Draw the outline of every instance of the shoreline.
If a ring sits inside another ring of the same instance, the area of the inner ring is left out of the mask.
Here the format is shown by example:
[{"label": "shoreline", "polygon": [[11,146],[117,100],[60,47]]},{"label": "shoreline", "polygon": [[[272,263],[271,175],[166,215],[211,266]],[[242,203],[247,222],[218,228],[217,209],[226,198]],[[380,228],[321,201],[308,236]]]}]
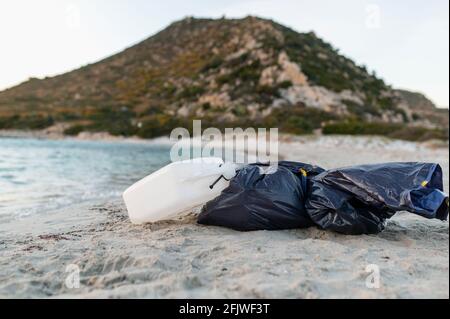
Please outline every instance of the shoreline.
[{"label": "shoreline", "polygon": [[[55,140],[66,140],[104,142],[115,142],[134,143],[149,144],[174,145],[175,142],[171,141],[168,136],[164,136],[147,139],[136,136],[124,137],[126,136],[115,136],[105,132],[82,132],[75,136],[64,135],[59,127],[55,129],[35,130],[8,130],[0,129],[0,138],[23,138],[32,139]],[[384,144],[413,145],[420,147],[436,149],[442,149],[449,148],[450,141],[432,140],[418,142],[395,139],[379,135],[325,135],[321,134],[299,135],[280,133],[279,136],[280,143],[298,142],[303,143],[320,139],[327,140],[337,139],[346,140],[358,140],[377,141],[376,144],[380,143]]]},{"label": "shoreline", "polygon": [[45,130],[0,130],[0,138],[21,138],[32,139],[55,140],[65,140],[88,141],[111,142],[143,143],[151,143],[172,144],[168,137],[159,137],[151,139],[146,139],[135,137],[114,136],[106,132],[98,132],[94,133],[88,132],[83,132],[75,136],[64,135],[63,133],[57,132],[49,132]]}]

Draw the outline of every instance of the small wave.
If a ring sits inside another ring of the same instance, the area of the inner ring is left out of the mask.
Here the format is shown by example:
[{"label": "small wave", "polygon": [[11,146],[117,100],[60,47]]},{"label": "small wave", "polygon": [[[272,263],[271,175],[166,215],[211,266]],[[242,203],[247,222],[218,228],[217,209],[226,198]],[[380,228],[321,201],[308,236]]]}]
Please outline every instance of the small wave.
[{"label": "small wave", "polygon": [[26,170],[26,167],[0,167],[0,172],[22,172]]},{"label": "small wave", "polygon": [[2,178],[8,180],[14,179],[16,177],[13,175],[8,174],[4,175],[1,175],[0,178]]}]

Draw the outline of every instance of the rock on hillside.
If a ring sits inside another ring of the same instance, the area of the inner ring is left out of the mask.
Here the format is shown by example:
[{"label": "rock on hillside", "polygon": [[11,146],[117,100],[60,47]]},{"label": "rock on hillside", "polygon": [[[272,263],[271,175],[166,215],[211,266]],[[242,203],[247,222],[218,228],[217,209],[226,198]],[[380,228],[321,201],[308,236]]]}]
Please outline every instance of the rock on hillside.
[{"label": "rock on hillside", "polygon": [[411,111],[415,122],[421,123],[423,125],[432,127],[437,125],[448,129],[449,125],[449,109],[445,108],[437,108],[435,104],[427,98],[427,97],[420,93],[403,90],[396,90],[397,93]]}]

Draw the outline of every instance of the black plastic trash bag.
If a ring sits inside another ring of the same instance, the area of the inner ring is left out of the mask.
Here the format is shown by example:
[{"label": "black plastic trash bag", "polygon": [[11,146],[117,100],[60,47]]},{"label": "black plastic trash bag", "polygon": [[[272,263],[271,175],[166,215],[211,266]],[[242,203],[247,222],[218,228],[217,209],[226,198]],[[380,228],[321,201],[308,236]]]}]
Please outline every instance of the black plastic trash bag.
[{"label": "black plastic trash bag", "polygon": [[385,221],[399,211],[407,211],[428,218],[436,218],[442,220],[446,220],[448,216],[448,197],[443,193],[442,170],[438,164],[424,163],[387,163],[374,165],[363,165],[326,171],[314,177],[309,181],[306,208],[308,214],[315,223],[322,228],[346,234],[364,234],[377,233],[383,230],[385,226]]},{"label": "black plastic trash bag", "polygon": [[222,226],[241,231],[287,229],[309,227],[313,224],[305,210],[304,205],[307,193],[307,176],[313,176],[323,172],[321,168],[306,164],[290,162],[279,162],[277,167],[263,164],[254,164],[248,165],[238,171],[237,175],[230,181],[230,185],[216,198],[205,205],[198,217],[198,223],[208,225]]}]

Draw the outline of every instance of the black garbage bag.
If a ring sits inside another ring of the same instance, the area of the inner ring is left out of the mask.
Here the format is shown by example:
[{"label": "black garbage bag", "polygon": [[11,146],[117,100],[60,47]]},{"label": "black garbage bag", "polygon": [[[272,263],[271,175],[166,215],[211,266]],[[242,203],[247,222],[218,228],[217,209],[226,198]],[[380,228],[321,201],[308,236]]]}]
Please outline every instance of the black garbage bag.
[{"label": "black garbage bag", "polygon": [[434,218],[446,220],[448,216],[448,197],[443,193],[442,170],[438,164],[426,163],[388,163],[373,165],[363,165],[326,171],[310,179],[308,185],[308,194],[305,206],[308,214],[315,223],[322,228],[346,234],[367,234],[381,232],[385,226],[385,221],[399,211],[407,211],[428,218]]},{"label": "black garbage bag", "polygon": [[289,162],[279,162],[277,166],[270,166],[266,164],[254,164],[248,165],[238,171],[237,175],[230,181],[230,185],[216,198],[205,205],[198,217],[198,223],[208,225],[222,226],[241,231],[288,229],[308,227],[314,225],[306,212],[304,205],[307,193],[307,176],[315,176],[325,171],[319,167],[301,163]]}]

